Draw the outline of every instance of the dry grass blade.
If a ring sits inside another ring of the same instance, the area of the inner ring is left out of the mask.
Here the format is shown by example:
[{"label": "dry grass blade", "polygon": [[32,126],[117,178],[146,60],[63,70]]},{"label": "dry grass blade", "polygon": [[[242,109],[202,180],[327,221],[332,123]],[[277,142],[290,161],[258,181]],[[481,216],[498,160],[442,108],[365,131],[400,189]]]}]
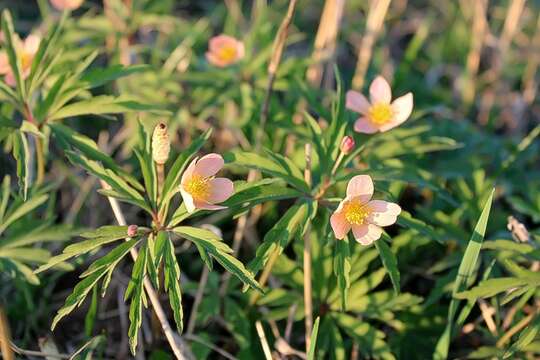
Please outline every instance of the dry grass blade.
[{"label": "dry grass blade", "polygon": [[[313,324],[312,284],[311,282],[312,278],[312,266],[311,243],[311,227],[309,223],[305,231],[304,240],[303,263],[304,287],[304,300],[305,322],[305,336],[306,354],[309,350],[311,345],[311,336]],[[310,142],[305,145],[305,156],[306,166],[304,176],[306,183],[311,187],[312,180],[311,167],[312,150]]]},{"label": "dry grass blade", "polygon": [[532,104],[535,98],[538,87],[535,74],[536,74],[540,60],[540,14],[537,19],[537,23],[535,33],[531,40],[530,48],[532,53],[528,56],[528,60],[522,79],[522,87],[523,95],[524,99],[527,104]]},{"label": "dry grass blade", "polygon": [[356,68],[352,83],[352,87],[355,89],[360,90],[365,82],[365,78],[373,50],[373,46],[380,32],[390,4],[390,0],[380,0],[378,1],[373,1],[372,0],[367,19],[367,23],[365,35],[363,36],[358,53]]},{"label": "dry grass blade", "polygon": [[2,306],[0,306],[0,349],[2,356],[4,360],[15,360],[14,355],[10,345],[11,341],[10,330],[8,321]]}]

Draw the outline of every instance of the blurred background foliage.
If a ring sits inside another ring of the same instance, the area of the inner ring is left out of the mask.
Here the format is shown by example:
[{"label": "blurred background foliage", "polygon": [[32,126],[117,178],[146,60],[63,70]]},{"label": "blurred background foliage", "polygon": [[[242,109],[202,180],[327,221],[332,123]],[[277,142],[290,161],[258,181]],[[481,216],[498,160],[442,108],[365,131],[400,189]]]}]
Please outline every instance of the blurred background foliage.
[{"label": "blurred background foliage", "polygon": [[[457,293],[471,313],[455,323],[448,358],[536,358],[540,352],[539,287],[540,196],[538,70],[540,59],[540,2],[523,0],[425,1],[371,1],[323,1],[299,0],[277,75],[262,142],[263,148],[284,154],[303,167],[303,146],[297,145],[311,136],[300,112],[304,109],[317,116],[324,131],[336,93],[335,64],[343,81],[343,88],[364,88],[379,73],[391,81],[394,94],[414,93],[415,111],[405,126],[377,136],[355,134],[356,144],[364,149],[352,161],[343,176],[361,171],[372,175],[380,192],[398,201],[410,216],[406,227],[395,226],[389,229],[401,276],[401,294],[395,294],[374,248],[354,247],[348,312],[341,312],[332,266],[332,237],[328,238],[328,224],[316,221],[312,230],[315,313],[320,319],[316,359],[382,358],[415,359],[438,358],[436,348],[445,329],[454,284],[470,238],[492,189],[496,188],[482,248],[465,292]],[[164,119],[169,125],[173,153],[185,148],[202,132],[213,126],[214,132],[204,151],[254,150],[267,83],[267,67],[276,33],[289,1],[242,1],[106,0],[88,1],[66,18],[56,51],[63,50],[43,88],[49,91],[56,77],[99,51],[87,71],[118,65],[145,66],[124,77],[111,79],[80,93],[82,98],[103,95],[127,96],[161,111],[100,116],[90,114],[64,118],[63,124],[93,139],[128,172],[137,168],[134,150],[138,117],[148,130]],[[0,298],[8,317],[14,342],[21,348],[51,352],[51,341],[60,354],[71,354],[86,344],[80,355],[107,358],[128,358],[126,306],[122,298],[132,264],[122,263],[104,299],[88,301],[51,334],[49,322],[83,271],[80,265],[99,255],[95,252],[36,278],[30,269],[44,262],[78,231],[114,222],[108,203],[96,191],[98,181],[68,163],[60,146],[52,139],[48,147],[45,184],[31,186],[25,203],[15,184],[16,163],[10,154],[11,141],[2,142],[6,154],[0,157],[0,174],[4,179],[0,212]],[[196,316],[195,331],[182,336],[197,358],[262,358],[263,348],[255,324],[260,320],[276,358],[293,357],[303,347],[302,246],[297,241],[277,261],[269,283],[269,291],[252,306],[248,306],[251,292],[241,293],[241,284],[233,279],[224,293],[220,273],[210,273]],[[44,0],[30,1],[1,0],[0,9],[10,9],[16,30],[22,37],[31,33],[45,34],[62,16]],[[250,216],[239,255],[244,263],[251,261],[260,242],[292,204],[286,201],[265,203],[257,216]],[[244,40],[247,55],[239,64],[222,70],[211,66],[204,57],[210,37],[223,32]],[[185,314],[192,308],[204,263],[192,260],[198,249],[180,244],[175,250],[182,270]],[[149,310],[144,311],[140,358],[163,359],[172,357]],[[212,223],[221,229],[225,242],[232,242],[237,220],[218,214],[195,220],[197,224]],[[142,211],[124,205],[130,223],[145,223]],[[325,5],[338,12],[337,23],[320,21]],[[228,170],[236,180],[246,179],[247,169],[233,164]],[[3,118],[14,115],[9,103],[0,105]],[[323,47],[313,50],[319,36],[326,39]],[[6,140],[9,130],[0,126],[0,140]],[[353,114],[347,111],[343,121],[353,121]],[[357,64],[357,58],[367,58],[367,65]]]}]

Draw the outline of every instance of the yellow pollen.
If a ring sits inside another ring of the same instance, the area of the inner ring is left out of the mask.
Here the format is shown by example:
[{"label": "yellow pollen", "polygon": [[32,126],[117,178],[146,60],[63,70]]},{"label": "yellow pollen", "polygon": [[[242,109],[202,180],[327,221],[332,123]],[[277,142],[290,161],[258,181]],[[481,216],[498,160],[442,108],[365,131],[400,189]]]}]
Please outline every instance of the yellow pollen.
[{"label": "yellow pollen", "polygon": [[186,192],[187,192],[195,199],[202,200],[206,200],[210,194],[210,181],[209,183],[210,178],[205,178],[198,175],[193,175],[186,183],[184,187]]},{"label": "yellow pollen", "polygon": [[382,103],[376,103],[371,106],[368,111],[368,115],[370,120],[374,123],[380,125],[384,124],[390,121],[393,116],[393,112],[392,108],[390,104]]},{"label": "yellow pollen", "polygon": [[236,57],[236,47],[231,45],[225,45],[219,49],[217,53],[218,57],[222,60],[228,62],[234,60]]},{"label": "yellow pollen", "polygon": [[366,204],[363,204],[358,201],[354,201],[348,202],[350,203],[345,204],[343,209],[346,220],[351,224],[358,225],[364,224],[366,219],[371,212],[369,208]]},{"label": "yellow pollen", "polygon": [[33,59],[33,57],[32,55],[28,53],[23,51],[20,55],[22,69],[23,71],[31,67]]}]

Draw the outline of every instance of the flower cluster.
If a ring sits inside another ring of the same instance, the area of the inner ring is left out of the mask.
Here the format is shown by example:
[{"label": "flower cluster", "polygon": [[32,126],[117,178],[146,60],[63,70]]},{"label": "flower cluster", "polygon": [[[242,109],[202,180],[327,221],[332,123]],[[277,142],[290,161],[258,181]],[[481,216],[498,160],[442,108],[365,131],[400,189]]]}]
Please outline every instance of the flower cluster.
[{"label": "flower cluster", "polygon": [[[371,200],[374,190],[373,181],[369,175],[357,175],[350,180],[347,187],[346,196],[332,215],[330,221],[335,237],[340,240],[345,238],[351,230],[356,241],[363,245],[369,245],[380,238],[382,231],[382,227],[394,224],[402,210],[399,205],[381,200]],[[371,84],[369,90],[369,100],[361,93],[351,90],[346,94],[346,107],[351,110],[360,113],[361,117],[356,120],[354,127],[355,132],[370,134],[387,131],[405,122],[409,117],[413,108],[413,96],[410,92],[392,101],[392,95],[390,85],[383,77],[379,76]],[[355,141],[347,135],[342,141],[340,148],[341,152],[345,154],[350,153]]]}]

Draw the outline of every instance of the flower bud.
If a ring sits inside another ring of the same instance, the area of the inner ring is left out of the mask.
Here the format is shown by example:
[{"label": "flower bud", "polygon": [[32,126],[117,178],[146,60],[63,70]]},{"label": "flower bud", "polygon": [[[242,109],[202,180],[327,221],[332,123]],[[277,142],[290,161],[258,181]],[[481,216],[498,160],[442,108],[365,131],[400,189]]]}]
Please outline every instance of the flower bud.
[{"label": "flower bud", "polygon": [[138,227],[137,225],[129,225],[127,231],[128,238],[129,237],[133,237],[137,235]]},{"label": "flower bud", "polygon": [[167,160],[169,155],[170,149],[170,141],[167,132],[167,126],[163,123],[159,123],[155,128],[153,133],[152,140],[152,156],[154,161],[158,164],[163,165]]},{"label": "flower bud", "polygon": [[341,142],[340,149],[345,155],[349,154],[354,148],[355,146],[355,142],[353,138],[349,136],[344,136]]}]

